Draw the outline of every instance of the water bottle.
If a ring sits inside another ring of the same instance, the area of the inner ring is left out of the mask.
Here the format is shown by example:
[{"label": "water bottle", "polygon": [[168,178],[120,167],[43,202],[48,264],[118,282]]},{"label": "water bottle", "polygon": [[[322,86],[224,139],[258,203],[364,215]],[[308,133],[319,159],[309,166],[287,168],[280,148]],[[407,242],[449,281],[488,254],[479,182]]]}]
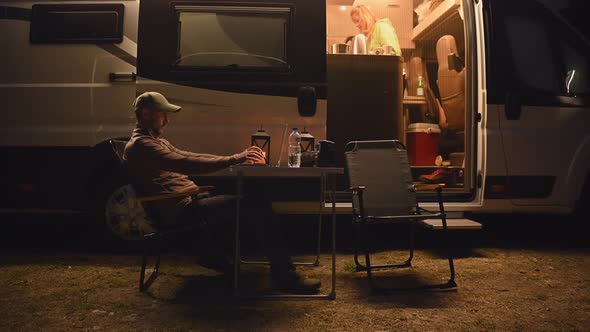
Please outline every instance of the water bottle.
[{"label": "water bottle", "polygon": [[301,138],[300,134],[297,129],[298,128],[293,128],[292,132],[289,136],[288,161],[288,167],[295,168],[300,167],[301,161]]}]

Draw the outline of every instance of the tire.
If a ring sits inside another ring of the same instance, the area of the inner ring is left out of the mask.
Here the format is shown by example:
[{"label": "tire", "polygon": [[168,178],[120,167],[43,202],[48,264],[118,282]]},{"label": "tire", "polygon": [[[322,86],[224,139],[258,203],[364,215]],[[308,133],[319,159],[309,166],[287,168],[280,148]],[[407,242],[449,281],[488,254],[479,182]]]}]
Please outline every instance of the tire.
[{"label": "tire", "polygon": [[126,184],[123,174],[117,164],[107,163],[97,169],[88,188],[88,209],[92,223],[92,227],[95,239],[99,248],[110,251],[119,252],[123,252],[140,247],[142,241],[131,241],[119,235],[110,227],[106,217],[106,207],[108,201],[116,190]]},{"label": "tire", "polygon": [[582,227],[586,231],[590,230],[590,175],[588,175],[585,180],[583,189],[574,209],[574,218],[581,228]]},{"label": "tire", "polygon": [[[120,159],[114,151],[110,141],[104,141],[94,147],[94,163],[96,166],[93,171],[87,184],[87,209],[90,213],[94,237],[98,242],[98,247],[106,249],[120,251],[139,247],[142,241],[138,241],[138,236],[133,237],[125,236],[117,232],[107,218],[106,210],[107,204],[117,190],[128,183],[128,178],[121,166]],[[130,138],[117,138],[117,140],[127,140]]]},{"label": "tire", "polygon": [[99,248],[108,250],[113,249],[124,249],[126,245],[125,241],[119,238],[109,230],[106,223],[105,212],[106,200],[108,199],[109,193],[118,185],[112,184],[102,184],[104,185],[94,189],[93,190],[90,200],[90,206],[89,210],[92,223],[96,235],[95,238],[98,243]]},{"label": "tire", "polygon": [[136,193],[134,189],[131,185],[127,184],[119,187],[110,193],[104,204],[105,218],[105,224],[108,231],[116,237],[122,240],[131,242],[143,240],[145,234],[156,232],[156,228],[152,220],[148,217],[146,212],[142,203],[138,202]]}]

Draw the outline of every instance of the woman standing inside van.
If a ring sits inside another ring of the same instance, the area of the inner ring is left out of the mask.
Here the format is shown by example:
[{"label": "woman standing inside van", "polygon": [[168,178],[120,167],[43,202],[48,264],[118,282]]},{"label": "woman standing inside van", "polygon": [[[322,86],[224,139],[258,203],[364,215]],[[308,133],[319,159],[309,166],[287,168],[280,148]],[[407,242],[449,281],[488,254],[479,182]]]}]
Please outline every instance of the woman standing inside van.
[{"label": "woman standing inside van", "polygon": [[367,6],[363,5],[359,5],[352,8],[350,15],[352,21],[362,34],[364,34],[367,38],[367,47],[369,52],[373,52],[378,48],[387,45],[392,46],[392,51],[393,55],[401,56],[401,51],[397,35],[393,26],[389,18],[377,20],[375,16]]}]

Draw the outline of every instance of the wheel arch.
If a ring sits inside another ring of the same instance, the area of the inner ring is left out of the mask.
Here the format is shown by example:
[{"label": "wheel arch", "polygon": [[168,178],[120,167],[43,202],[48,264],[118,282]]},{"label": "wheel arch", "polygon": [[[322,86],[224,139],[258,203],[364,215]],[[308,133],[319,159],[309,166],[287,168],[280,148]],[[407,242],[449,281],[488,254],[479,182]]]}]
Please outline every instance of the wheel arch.
[{"label": "wheel arch", "polygon": [[568,168],[566,183],[568,184],[568,187],[572,187],[571,193],[573,196],[571,198],[575,205],[580,201],[590,185],[590,135],[586,135],[579,145],[575,152]]}]

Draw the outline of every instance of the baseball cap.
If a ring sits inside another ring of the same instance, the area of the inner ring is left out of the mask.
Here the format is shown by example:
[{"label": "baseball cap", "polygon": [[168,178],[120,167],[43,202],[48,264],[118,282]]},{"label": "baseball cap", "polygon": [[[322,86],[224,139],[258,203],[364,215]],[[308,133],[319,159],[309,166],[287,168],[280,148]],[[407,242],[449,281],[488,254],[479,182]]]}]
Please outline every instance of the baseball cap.
[{"label": "baseball cap", "polygon": [[181,110],[180,106],[169,103],[167,99],[161,94],[157,92],[144,92],[136,98],[133,104],[134,110],[136,111],[145,107],[154,109],[159,112],[171,112],[175,113]]}]

